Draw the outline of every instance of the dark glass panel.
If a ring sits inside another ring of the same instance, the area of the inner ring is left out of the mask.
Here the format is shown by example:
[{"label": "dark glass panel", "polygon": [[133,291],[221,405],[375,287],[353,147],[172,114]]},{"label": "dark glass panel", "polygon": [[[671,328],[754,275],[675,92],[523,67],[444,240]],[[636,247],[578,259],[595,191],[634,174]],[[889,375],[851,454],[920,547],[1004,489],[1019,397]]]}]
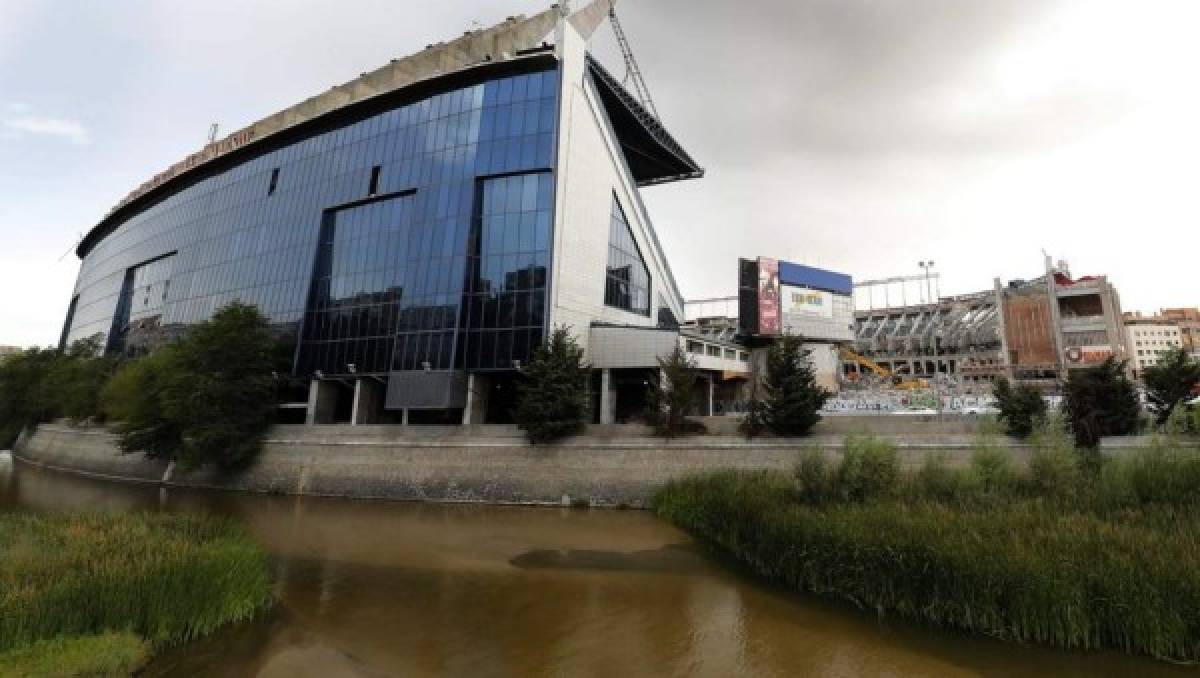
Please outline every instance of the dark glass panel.
[{"label": "dark glass panel", "polygon": [[649,272],[620,205],[614,194],[610,224],[610,242],[605,291],[605,304],[617,308],[639,314],[649,316],[649,293],[650,281]]},{"label": "dark glass panel", "polygon": [[[234,298],[258,304],[282,333],[293,332],[304,318],[297,372],[341,373],[349,360],[362,371],[384,371],[394,365],[415,366],[417,346],[408,336],[422,319],[440,337],[434,350],[424,349],[438,367],[462,366],[453,333],[462,322],[473,328],[486,318],[486,295],[507,286],[528,291],[546,272],[510,255],[536,253],[543,265],[548,258],[553,183],[551,149],[557,106],[557,74],[545,73],[507,78],[427,98],[271,151],[195,183],[131,217],[95,247],[83,263],[64,341],[113,332],[114,319],[123,327],[153,319],[171,330],[204,320]],[[414,188],[414,195],[331,212],[332,207],[380,193]],[[475,224],[485,232],[472,236],[472,217],[476,201],[498,216],[493,233],[486,233],[493,222]],[[168,252],[178,252],[168,272],[148,265],[125,290],[126,275]],[[540,293],[529,298],[528,321],[523,307],[510,322],[539,322],[533,308],[545,305]],[[504,179],[476,180],[481,173],[536,172]],[[276,191],[268,200],[264,190],[278,168]],[[493,181],[503,183],[503,202],[494,199]],[[479,301],[471,312],[462,311],[464,297]],[[466,258],[477,240],[480,259]],[[493,298],[492,319],[498,319],[500,301]],[[498,368],[494,355],[478,361]],[[475,200],[477,182],[486,194]],[[524,341],[512,343],[520,354]]]}]

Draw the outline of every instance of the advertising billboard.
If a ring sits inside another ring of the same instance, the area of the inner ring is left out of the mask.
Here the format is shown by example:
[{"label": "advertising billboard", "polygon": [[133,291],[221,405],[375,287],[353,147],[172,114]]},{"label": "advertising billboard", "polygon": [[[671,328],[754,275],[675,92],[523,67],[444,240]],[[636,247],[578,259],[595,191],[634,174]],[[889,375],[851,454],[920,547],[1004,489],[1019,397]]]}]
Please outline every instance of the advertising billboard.
[{"label": "advertising billboard", "polygon": [[738,296],[739,332],[751,336],[773,337],[790,334],[818,341],[849,341],[853,339],[853,283],[848,275],[765,257],[753,259],[739,259]]},{"label": "advertising billboard", "polygon": [[834,316],[833,305],[833,294],[827,291],[792,287],[786,284],[781,286],[782,314],[786,316],[804,316],[830,319]]},{"label": "advertising billboard", "polygon": [[780,286],[778,272],[778,263],[775,259],[760,257],[758,261],[759,275],[758,302],[759,334],[766,335],[777,335],[781,333],[780,296]]},{"label": "advertising billboard", "polygon": [[1090,346],[1072,347],[1066,349],[1065,354],[1067,367],[1093,366],[1102,363],[1109,358],[1113,356],[1113,351],[1111,347],[1107,345],[1094,345]]}]

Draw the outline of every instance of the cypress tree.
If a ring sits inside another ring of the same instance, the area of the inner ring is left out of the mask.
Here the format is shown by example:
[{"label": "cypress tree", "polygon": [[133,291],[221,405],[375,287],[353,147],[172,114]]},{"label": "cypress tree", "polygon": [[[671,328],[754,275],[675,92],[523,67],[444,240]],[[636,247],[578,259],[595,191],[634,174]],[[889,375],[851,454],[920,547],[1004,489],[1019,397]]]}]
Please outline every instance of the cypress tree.
[{"label": "cypress tree", "polygon": [[1173,348],[1161,355],[1157,365],[1146,367],[1143,378],[1149,407],[1155,414],[1159,424],[1165,423],[1175,408],[1193,396],[1194,390],[1200,383],[1200,364],[1192,360],[1182,348]]},{"label": "cypress tree", "polygon": [[1095,449],[1102,436],[1133,434],[1137,430],[1140,408],[1134,387],[1125,374],[1125,362],[1119,362],[1110,357],[1101,365],[1091,368],[1075,370],[1069,374],[1065,387],[1064,410],[1070,423],[1078,448]]},{"label": "cypress tree", "polygon": [[1038,421],[1045,417],[1047,409],[1045,401],[1037,390],[1028,384],[1021,383],[1014,389],[1006,378],[1000,377],[993,386],[993,392],[999,411],[998,417],[1004,424],[1009,435],[1021,438],[1031,435]]},{"label": "cypress tree", "polygon": [[695,388],[698,372],[692,359],[677,345],[670,354],[658,357],[661,378],[650,386],[647,396],[646,420],[655,430],[655,434],[668,438],[689,433],[702,433],[706,431],[704,424],[687,416],[698,407],[700,400]]},{"label": "cypress tree", "polygon": [[522,378],[517,387],[518,397],[514,418],[518,426],[525,431],[530,442],[537,444],[550,442],[582,432],[590,416],[589,380],[591,371],[583,361],[583,351],[566,326],[554,330],[549,340],[535,351],[533,358],[523,370]]},{"label": "cypress tree", "polygon": [[809,352],[803,349],[799,337],[785,335],[768,350],[765,379],[763,384],[766,394],[762,414],[763,422],[774,434],[782,436],[799,436],[808,434],[820,419],[819,411],[833,394],[817,384],[815,374],[809,359]]}]

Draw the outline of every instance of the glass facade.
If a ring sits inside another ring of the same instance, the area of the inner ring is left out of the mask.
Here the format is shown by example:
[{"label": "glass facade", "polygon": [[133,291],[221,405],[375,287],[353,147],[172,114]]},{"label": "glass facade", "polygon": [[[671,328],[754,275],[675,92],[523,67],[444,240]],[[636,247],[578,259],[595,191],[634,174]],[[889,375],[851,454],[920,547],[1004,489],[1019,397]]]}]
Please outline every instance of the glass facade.
[{"label": "glass facade", "polygon": [[544,333],[544,307],[559,88],[557,69],[499,77],[433,95],[304,138],[192,183],[124,221],[88,253],[81,266],[66,340],[72,341],[141,323],[170,331],[209,318],[215,310],[236,299],[257,305],[283,333],[300,331],[299,374],[320,369],[331,374],[399,369],[511,366],[512,359],[522,359]]},{"label": "glass facade", "polygon": [[174,252],[127,269],[110,330],[107,339],[107,350],[121,352],[129,348],[135,348],[139,339],[158,330],[163,308],[169,295],[172,266],[174,262]]},{"label": "glass facade", "polygon": [[542,339],[546,317],[546,294],[554,186],[551,172],[539,172],[484,179],[479,183],[479,199],[471,252],[471,279],[464,350],[465,366],[474,369],[510,369],[515,360],[527,361]]},{"label": "glass facade", "polygon": [[646,316],[650,316],[650,278],[648,269],[631,231],[622,208],[614,194],[610,224],[610,235],[605,293],[605,304],[610,306]]}]

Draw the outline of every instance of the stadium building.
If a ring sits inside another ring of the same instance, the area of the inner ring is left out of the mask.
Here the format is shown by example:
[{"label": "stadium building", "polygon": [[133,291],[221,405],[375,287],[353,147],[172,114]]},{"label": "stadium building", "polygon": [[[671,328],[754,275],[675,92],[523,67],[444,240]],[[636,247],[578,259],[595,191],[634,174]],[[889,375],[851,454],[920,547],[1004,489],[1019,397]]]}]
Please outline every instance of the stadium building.
[{"label": "stadium building", "polygon": [[[64,326],[62,344],[99,334],[110,352],[150,350],[235,300],[256,304],[285,337],[295,337],[294,377],[306,386],[293,405],[310,422],[502,422],[511,408],[514,377],[554,326],[571,326],[595,369],[597,421],[608,422],[636,409],[656,357],[683,343],[678,323],[684,304],[639,193],[646,186],[702,176],[703,171],[665,129],[639,86],[635,97],[587,51],[588,39],[611,14],[612,1],[598,0],[573,13],[559,6],[427,47],[213,142],[133,190],[86,235],[76,250],[82,264]],[[710,402],[714,384],[746,367],[736,352],[708,362]]]},{"label": "stadium building", "polygon": [[1066,262],[1045,259],[1045,274],[1031,280],[1012,280],[1004,284],[996,277],[992,289],[955,296],[944,296],[917,304],[856,310],[852,353],[843,360],[843,374],[853,379],[869,373],[866,366],[912,377],[948,376],[961,384],[986,384],[1001,376],[1054,388],[1073,370],[1096,366],[1111,357],[1121,361],[1128,357],[1119,294],[1105,275],[1072,278]]}]

